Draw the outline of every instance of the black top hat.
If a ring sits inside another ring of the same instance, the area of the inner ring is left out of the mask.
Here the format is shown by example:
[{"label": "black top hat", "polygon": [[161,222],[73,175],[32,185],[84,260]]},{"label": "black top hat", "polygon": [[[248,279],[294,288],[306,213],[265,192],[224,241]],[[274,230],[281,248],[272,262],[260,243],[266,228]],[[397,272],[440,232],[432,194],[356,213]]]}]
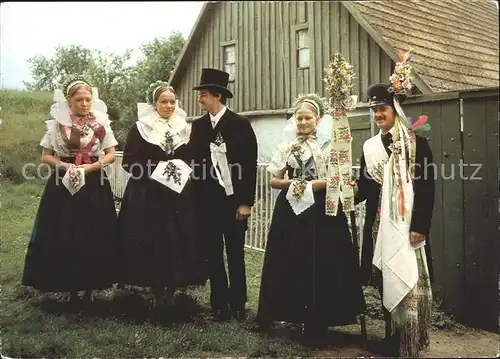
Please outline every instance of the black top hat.
[{"label": "black top hat", "polygon": [[232,98],[234,96],[231,92],[227,87],[229,80],[229,73],[215,69],[209,68],[203,68],[200,80],[200,84],[198,86],[191,88],[194,90],[210,89],[214,89],[224,95],[228,98]]},{"label": "black top hat", "polygon": [[394,93],[388,90],[390,86],[383,84],[374,84],[369,86],[367,90],[367,95],[369,103],[369,107],[373,108],[378,106],[387,105],[393,106]]}]

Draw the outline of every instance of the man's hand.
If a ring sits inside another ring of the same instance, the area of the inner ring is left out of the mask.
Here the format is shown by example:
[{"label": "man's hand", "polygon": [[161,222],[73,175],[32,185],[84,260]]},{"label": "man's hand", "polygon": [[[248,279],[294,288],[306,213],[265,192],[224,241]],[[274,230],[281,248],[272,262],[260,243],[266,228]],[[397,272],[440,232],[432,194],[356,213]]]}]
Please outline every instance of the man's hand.
[{"label": "man's hand", "polygon": [[351,187],[352,185],[354,195],[356,195],[359,189],[357,184],[356,181],[352,181],[351,183]]},{"label": "man's hand", "polygon": [[241,205],[237,208],[236,215],[236,219],[239,220],[244,220],[251,216],[251,209],[249,206],[245,205]]},{"label": "man's hand", "polygon": [[410,232],[410,243],[413,244],[417,244],[425,240],[426,236],[423,234],[415,232],[411,231],[413,232]]}]

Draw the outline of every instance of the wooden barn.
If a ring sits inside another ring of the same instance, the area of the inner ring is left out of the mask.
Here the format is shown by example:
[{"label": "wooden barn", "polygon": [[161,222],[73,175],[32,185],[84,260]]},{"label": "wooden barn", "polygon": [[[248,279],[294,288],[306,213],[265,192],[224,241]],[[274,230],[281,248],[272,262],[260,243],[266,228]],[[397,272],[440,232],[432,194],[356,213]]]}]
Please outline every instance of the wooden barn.
[{"label": "wooden barn", "polygon": [[[228,102],[227,106],[251,119],[259,140],[259,161],[268,162],[281,133],[286,112],[297,95],[304,92],[315,92],[325,95],[323,76],[332,54],[340,51],[351,63],[357,76],[354,85],[354,92],[364,102],[364,92],[369,85],[376,82],[387,82],[397,58],[397,51],[413,48],[416,94],[498,86],[499,73],[498,12],[494,1],[488,0],[463,2],[454,0],[402,1],[384,1],[336,2],[332,1],[300,2],[208,2],[204,5],[168,82],[176,88],[183,106],[190,117],[202,115],[196,100],[196,92],[190,89],[198,83],[203,66],[224,69],[231,74],[230,88],[236,96]],[[368,110],[361,105],[353,115],[354,143],[354,157],[358,159],[361,144],[369,137]]]}]

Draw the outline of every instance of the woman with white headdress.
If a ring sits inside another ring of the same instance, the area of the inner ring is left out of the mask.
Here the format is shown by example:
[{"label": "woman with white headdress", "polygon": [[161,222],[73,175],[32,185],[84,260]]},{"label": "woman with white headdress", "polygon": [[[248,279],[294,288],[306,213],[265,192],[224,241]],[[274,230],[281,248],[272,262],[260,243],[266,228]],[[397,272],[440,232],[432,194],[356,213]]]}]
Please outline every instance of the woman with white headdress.
[{"label": "woman with white headdress", "polygon": [[68,80],[63,91],[56,89],[54,97],[55,102],[50,111],[52,119],[46,122],[47,130],[41,142],[43,162],[55,168],[47,183],[40,202],[26,256],[22,284],[33,287],[44,292],[70,292],[72,302],[78,299],[78,291],[85,291],[84,300],[93,302],[93,290],[109,288],[116,280],[114,256],[117,247],[116,238],[116,213],[111,188],[103,168],[114,162],[117,142],[110,127],[106,105],[98,98],[97,89],[91,87],[86,80],[79,76]]},{"label": "woman with white headdress", "polygon": [[356,251],[351,239],[346,217],[339,203],[337,215],[329,216],[325,212],[327,170],[330,151],[333,118],[324,115],[324,101],[315,94],[300,95],[294,104],[294,115],[285,130],[285,140],[278,148],[268,168],[272,176],[271,187],[281,189],[277,199],[269,232],[262,274],[257,320],[264,329],[276,320],[304,324],[304,334],[308,344],[322,344],[326,339],[328,327],[356,323],[356,316],[364,311],[365,303],[357,269]]},{"label": "woman with white headdress", "polygon": [[176,93],[168,83],[160,81],[151,84],[146,92],[147,103],[138,103],[138,120],[129,132],[124,150],[123,167],[131,176],[126,187],[119,215],[120,257],[121,269],[120,284],[150,287],[154,295],[153,308],[158,309],[173,306],[174,300],[175,288],[204,284],[207,278],[199,244],[194,232],[195,228],[190,175],[191,169],[187,164],[187,125],[185,112],[179,108]]}]

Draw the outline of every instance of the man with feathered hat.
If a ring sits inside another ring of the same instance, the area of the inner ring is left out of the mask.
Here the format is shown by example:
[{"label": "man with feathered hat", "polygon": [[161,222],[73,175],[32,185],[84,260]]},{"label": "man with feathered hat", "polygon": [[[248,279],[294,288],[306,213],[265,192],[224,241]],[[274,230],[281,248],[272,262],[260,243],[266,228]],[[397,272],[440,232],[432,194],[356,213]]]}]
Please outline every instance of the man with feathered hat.
[{"label": "man with feathered hat", "polygon": [[401,56],[401,61],[396,64],[395,73],[390,77],[391,85],[374,84],[367,89],[372,125],[376,124],[380,131],[364,143],[356,199],[357,203],[366,200],[366,212],[362,251],[362,269],[364,282],[377,284],[381,293],[386,327],[385,349],[390,350],[385,354],[414,357],[429,344],[427,329],[430,321],[431,297],[431,259],[428,238],[430,230],[434,198],[434,173],[432,153],[426,139],[417,134],[421,131],[429,129],[426,116],[422,116],[411,126],[400,105],[411,89],[411,69],[408,54]]}]

